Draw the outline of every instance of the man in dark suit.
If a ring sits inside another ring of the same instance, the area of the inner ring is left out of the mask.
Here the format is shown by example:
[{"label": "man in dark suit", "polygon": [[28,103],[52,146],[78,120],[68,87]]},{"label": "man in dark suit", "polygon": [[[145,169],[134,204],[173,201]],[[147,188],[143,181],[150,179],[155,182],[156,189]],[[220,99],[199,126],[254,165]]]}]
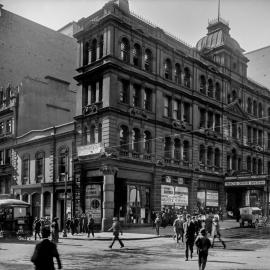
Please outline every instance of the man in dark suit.
[{"label": "man in dark suit", "polygon": [[58,269],[62,269],[60,258],[57,249],[56,245],[47,238],[50,236],[50,231],[45,228],[45,229],[42,230],[42,235],[43,239],[41,242],[36,245],[34,253],[31,258],[31,260],[34,264],[36,270],[55,270],[53,258],[54,257],[56,258],[58,265]]},{"label": "man in dark suit", "polygon": [[184,229],[185,241],[186,247],[185,249],[186,261],[188,261],[189,251],[190,249],[190,258],[192,259],[193,252],[193,248],[195,237],[195,224],[191,221],[191,217],[188,213],[186,216],[186,221],[183,225]]}]

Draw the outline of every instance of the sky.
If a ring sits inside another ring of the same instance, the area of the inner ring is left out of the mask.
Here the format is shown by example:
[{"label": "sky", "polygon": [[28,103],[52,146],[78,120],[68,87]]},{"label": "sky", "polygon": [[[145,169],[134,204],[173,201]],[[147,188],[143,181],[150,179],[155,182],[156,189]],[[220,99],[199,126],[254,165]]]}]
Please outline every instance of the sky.
[{"label": "sky", "polygon": [[[179,38],[192,46],[196,46],[197,41],[207,33],[207,26],[209,20],[217,18],[218,14],[218,0],[129,0],[130,9],[147,20]],[[220,13],[222,18],[229,22],[231,36],[238,41],[241,47],[247,52],[255,50],[270,45],[270,0],[220,0]],[[83,17],[87,17],[104,6],[108,0],[0,0],[0,3],[4,5],[4,9],[24,17],[54,30],[58,30],[63,26],[72,21],[77,21]]]}]

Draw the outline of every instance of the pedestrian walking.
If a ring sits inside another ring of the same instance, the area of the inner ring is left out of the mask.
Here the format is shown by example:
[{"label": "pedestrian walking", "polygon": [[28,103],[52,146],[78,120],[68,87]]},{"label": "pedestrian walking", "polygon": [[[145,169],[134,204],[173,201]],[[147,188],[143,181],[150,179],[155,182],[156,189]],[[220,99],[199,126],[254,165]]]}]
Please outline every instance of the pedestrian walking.
[{"label": "pedestrian walking", "polygon": [[87,225],[87,229],[88,237],[90,236],[90,232],[94,238],[94,219],[90,213]]},{"label": "pedestrian walking", "polygon": [[156,214],[155,224],[156,230],[156,234],[159,235],[159,231],[161,224],[162,220],[161,222],[161,216],[160,218],[159,214]]},{"label": "pedestrian walking", "polygon": [[173,238],[175,239],[176,236],[176,242],[179,243],[179,241],[181,238],[183,243],[183,235],[184,231],[183,226],[183,221],[180,215],[179,216],[178,214],[177,219],[175,219],[173,223],[174,233],[175,233]]},{"label": "pedestrian walking", "polygon": [[186,245],[185,250],[186,261],[188,261],[189,253],[190,250],[190,258],[192,259],[193,254],[193,250],[195,234],[195,226],[193,222],[191,221],[191,217],[188,213],[186,216],[186,221],[183,225],[184,228],[185,242]]},{"label": "pedestrian walking", "polygon": [[122,249],[124,246],[123,242],[122,241],[119,237],[119,234],[120,232],[122,236],[123,234],[120,223],[116,217],[113,218],[113,223],[111,228],[107,231],[113,231],[113,240],[110,246],[109,245],[109,249],[110,247],[111,249],[114,244],[116,240],[118,240],[121,246]]},{"label": "pedestrian walking", "polygon": [[48,231],[45,227],[42,232],[42,234],[43,240],[39,243],[36,246],[33,254],[31,258],[31,262],[33,262],[36,270],[55,270],[53,258],[55,257],[57,261],[58,265],[58,269],[62,269],[62,267],[58,251],[56,245],[48,239],[50,235],[50,231]]},{"label": "pedestrian walking", "polygon": [[200,232],[195,241],[195,245],[197,246],[198,250],[198,260],[199,270],[204,270],[206,266],[208,254],[208,251],[211,246],[211,242],[207,236],[206,231],[204,228],[200,230]]},{"label": "pedestrian walking", "polygon": [[39,239],[41,239],[40,230],[41,232],[41,223],[40,218],[39,220],[36,216],[35,219],[33,223],[34,237],[36,241],[37,235],[39,236]]},{"label": "pedestrian walking", "polygon": [[154,230],[155,226],[155,222],[156,214],[152,209],[151,213],[151,217],[152,227]]},{"label": "pedestrian walking", "polygon": [[75,231],[75,221],[73,217],[70,222],[70,224],[71,234],[74,235]]},{"label": "pedestrian walking", "polygon": [[52,235],[52,240],[54,243],[58,243],[59,239],[59,228],[58,219],[56,216],[53,220],[52,225],[51,223]]},{"label": "pedestrian walking", "polygon": [[220,229],[219,222],[219,220],[218,215],[215,215],[213,219],[212,226],[212,232],[211,234],[213,239],[212,242],[212,248],[214,247],[214,243],[216,238],[218,238],[218,239],[222,244],[225,250],[226,246],[225,242],[221,239]]}]

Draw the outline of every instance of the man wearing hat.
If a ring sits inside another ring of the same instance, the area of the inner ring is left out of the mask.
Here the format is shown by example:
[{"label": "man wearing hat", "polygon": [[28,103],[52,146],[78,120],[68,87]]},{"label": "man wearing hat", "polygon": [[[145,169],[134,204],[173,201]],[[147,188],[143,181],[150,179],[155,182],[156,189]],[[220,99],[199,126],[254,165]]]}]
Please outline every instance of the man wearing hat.
[{"label": "man wearing hat", "polygon": [[35,250],[31,258],[31,262],[33,262],[36,270],[55,270],[53,258],[55,257],[57,261],[58,265],[58,269],[61,269],[62,267],[58,251],[56,245],[48,239],[50,235],[50,231],[48,230],[49,229],[43,228],[42,232],[42,236],[43,240],[39,243],[36,245]]},{"label": "man wearing hat", "polygon": [[189,253],[189,249],[190,251],[190,258],[192,259],[193,252],[193,248],[195,235],[195,226],[193,222],[191,221],[191,217],[188,213],[186,216],[186,221],[183,225],[184,229],[185,242],[186,246],[185,253],[186,257],[186,261],[188,261]]},{"label": "man wearing hat", "polygon": [[208,254],[208,251],[211,246],[211,241],[208,239],[206,231],[203,227],[195,241],[195,245],[197,246],[198,250],[198,258],[199,270],[204,270],[206,266]]},{"label": "man wearing hat", "polygon": [[118,218],[114,217],[113,219],[113,223],[111,228],[107,231],[113,231],[113,235],[114,237],[112,242],[110,246],[108,247],[111,248],[112,248],[113,245],[116,240],[118,240],[121,246],[122,249],[124,246],[124,245],[121,239],[119,239],[119,235],[120,231],[122,236],[123,235],[122,228],[121,230],[120,221],[119,223]]},{"label": "man wearing hat", "polygon": [[53,220],[52,225],[51,223],[52,233],[52,240],[54,243],[58,243],[59,239],[59,230],[58,219],[60,218],[55,217]]}]

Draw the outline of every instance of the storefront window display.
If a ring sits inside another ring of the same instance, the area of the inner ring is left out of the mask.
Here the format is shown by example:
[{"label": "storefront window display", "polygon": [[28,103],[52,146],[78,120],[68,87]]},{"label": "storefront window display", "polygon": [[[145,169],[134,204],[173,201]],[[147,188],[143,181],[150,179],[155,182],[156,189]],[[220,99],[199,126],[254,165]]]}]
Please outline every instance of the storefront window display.
[{"label": "storefront window display", "polygon": [[219,195],[217,190],[199,190],[197,193],[197,205],[200,211],[209,210],[214,211],[218,209],[219,205]]},{"label": "storefront window display", "polygon": [[144,186],[140,185],[128,185],[127,188],[127,223],[135,223],[133,224],[141,223],[141,224],[145,223],[149,223],[150,205],[150,191],[149,187]]}]

